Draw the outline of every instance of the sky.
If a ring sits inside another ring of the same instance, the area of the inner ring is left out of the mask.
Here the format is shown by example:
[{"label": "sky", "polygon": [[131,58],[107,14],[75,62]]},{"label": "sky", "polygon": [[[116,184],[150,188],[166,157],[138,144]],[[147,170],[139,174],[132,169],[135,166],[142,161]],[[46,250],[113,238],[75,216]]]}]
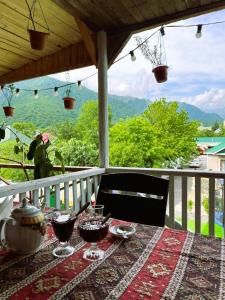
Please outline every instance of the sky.
[{"label": "sky", "polygon": [[[225,117],[225,23],[202,27],[202,37],[197,39],[195,35],[197,27],[181,28],[165,28],[164,42],[165,46],[167,61],[169,67],[168,82],[159,84],[155,81],[150,61],[146,60],[139,49],[135,50],[136,61],[132,62],[129,55],[125,58],[111,66],[108,72],[108,93],[116,95],[131,96],[148,99],[152,101],[164,97],[171,101],[173,100],[186,102],[194,105],[208,112],[216,112]],[[225,21],[225,10],[220,11],[173,23],[173,25],[180,25],[199,24],[212,22]],[[98,71],[94,66],[70,71],[70,80],[74,82],[80,80]],[[128,53],[137,46],[133,35],[131,38],[118,57],[118,58]],[[97,74],[91,78],[83,81],[82,84],[88,88],[97,91]],[[145,38],[149,37],[157,29],[145,31],[136,35]],[[65,73],[54,74],[53,77],[66,81]],[[150,46],[154,46],[157,41],[157,33],[153,38],[149,39]]]}]

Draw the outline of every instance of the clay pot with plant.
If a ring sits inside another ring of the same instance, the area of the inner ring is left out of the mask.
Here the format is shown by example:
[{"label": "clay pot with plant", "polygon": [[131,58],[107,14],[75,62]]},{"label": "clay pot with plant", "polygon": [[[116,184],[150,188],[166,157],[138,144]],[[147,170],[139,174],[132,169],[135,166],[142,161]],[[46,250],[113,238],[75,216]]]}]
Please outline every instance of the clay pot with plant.
[{"label": "clay pot with plant", "polygon": [[4,102],[7,104],[3,106],[3,109],[6,117],[12,117],[14,113],[15,107],[12,106],[12,102],[15,90],[15,88],[13,84],[9,84],[9,85],[3,87],[2,91],[4,99]]},{"label": "clay pot with plant", "polygon": [[68,89],[67,87],[66,93],[66,97],[63,98],[64,104],[64,108],[68,110],[72,110],[74,108],[75,100],[74,98],[70,97],[71,90],[70,86]]},{"label": "clay pot with plant", "polygon": [[[31,7],[29,5],[27,0],[25,0],[28,8],[29,13],[28,28],[27,28],[29,35],[30,40],[31,48],[35,50],[43,50],[45,46],[47,39],[50,33],[49,27],[48,25],[42,9],[41,4],[39,0],[33,0]],[[35,23],[35,17],[34,15],[37,9],[37,7],[38,5],[44,21],[46,25],[41,27],[45,29],[45,31],[42,30],[42,31],[37,30]],[[30,23],[32,24],[30,28]]]},{"label": "clay pot with plant", "polygon": [[166,54],[163,40],[163,36],[162,32],[165,32],[161,30],[160,29],[157,45],[152,46],[151,48],[147,40],[143,40],[141,37],[137,36],[135,37],[137,44],[145,58],[149,60],[151,62],[152,66],[152,71],[154,74],[155,78],[158,83],[162,83],[167,81],[168,75],[168,66],[166,60]]}]

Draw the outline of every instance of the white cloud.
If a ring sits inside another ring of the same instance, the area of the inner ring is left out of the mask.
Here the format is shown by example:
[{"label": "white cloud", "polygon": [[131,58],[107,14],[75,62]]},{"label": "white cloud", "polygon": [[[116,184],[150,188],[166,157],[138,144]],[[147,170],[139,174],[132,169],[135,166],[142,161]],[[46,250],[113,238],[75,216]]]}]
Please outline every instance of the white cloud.
[{"label": "white cloud", "polygon": [[203,93],[196,96],[184,99],[186,103],[187,102],[193,104],[207,111],[213,112],[213,111],[217,112],[221,110],[224,110],[225,113],[225,89],[209,89],[211,90],[206,91]]}]

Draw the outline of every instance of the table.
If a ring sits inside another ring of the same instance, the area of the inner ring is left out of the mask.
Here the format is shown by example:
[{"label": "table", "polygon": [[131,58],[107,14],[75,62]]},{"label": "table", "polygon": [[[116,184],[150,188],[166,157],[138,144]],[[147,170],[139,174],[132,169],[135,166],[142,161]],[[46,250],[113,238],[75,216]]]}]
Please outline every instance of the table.
[{"label": "table", "polygon": [[[83,242],[75,229],[73,235],[71,243],[75,246],[76,251],[71,257],[64,259],[54,259],[51,253],[57,242],[50,225],[48,229],[48,234],[42,249],[34,254],[20,257],[7,250],[0,250],[0,299],[26,300],[57,299],[95,300],[110,299],[136,300],[141,299],[166,299],[205,300],[225,299],[225,241],[217,238],[206,237],[188,232],[139,224],[134,224],[137,232],[129,239],[119,238],[109,233],[105,239],[100,243],[100,247],[106,251],[105,257],[102,261],[92,262],[87,261],[82,258],[82,251],[89,245]],[[112,224],[118,224],[119,220],[112,220]]]}]

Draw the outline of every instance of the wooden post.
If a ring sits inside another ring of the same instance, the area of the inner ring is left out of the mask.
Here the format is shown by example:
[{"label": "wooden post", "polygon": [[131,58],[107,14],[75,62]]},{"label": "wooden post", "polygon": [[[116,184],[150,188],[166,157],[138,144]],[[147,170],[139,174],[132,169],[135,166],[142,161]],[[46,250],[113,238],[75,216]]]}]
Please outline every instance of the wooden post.
[{"label": "wooden post", "polygon": [[107,91],[107,72],[108,68],[107,49],[107,35],[105,31],[99,31],[97,35],[98,45],[98,98],[99,120],[99,143],[100,163],[100,167],[109,167],[109,149],[108,126],[108,114]]}]

